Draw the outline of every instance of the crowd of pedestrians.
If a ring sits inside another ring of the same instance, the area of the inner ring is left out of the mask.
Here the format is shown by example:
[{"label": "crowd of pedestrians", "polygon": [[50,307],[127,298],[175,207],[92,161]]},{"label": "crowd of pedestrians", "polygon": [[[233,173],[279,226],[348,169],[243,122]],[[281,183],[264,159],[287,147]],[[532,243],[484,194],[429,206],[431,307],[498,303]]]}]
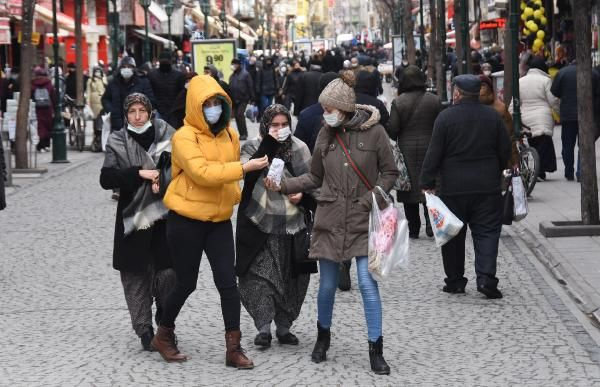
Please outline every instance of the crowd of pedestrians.
[{"label": "crowd of pedestrians", "polygon": [[[223,318],[225,365],[240,369],[253,369],[254,364],[241,345],[240,317],[243,307],[255,323],[254,346],[270,348],[274,333],[279,344],[296,345],[304,339],[293,334],[293,325],[300,316],[312,274],[318,273],[317,317],[312,362],[326,361],[335,328],[333,313],[336,292],[351,290],[351,261],[355,266],[364,308],[370,369],[377,374],[391,373],[383,354],[383,309],[378,284],[368,270],[369,215],[376,186],[390,193],[400,173],[391,147],[401,150],[412,185],[409,191],[396,191],[397,201],[403,204],[410,238],[420,239],[423,219],[427,238],[434,235],[423,193],[435,193],[465,225],[441,250],[445,280],[441,290],[451,295],[465,293],[465,243],[467,227],[472,232],[475,255],[476,289],[490,299],[502,298],[496,271],[501,222],[501,171],[519,165],[511,109],[497,98],[491,76],[497,68],[496,54],[475,60],[474,74],[454,76],[452,106],[444,107],[436,94],[428,88],[423,66],[403,65],[396,72],[397,92],[390,104],[382,97],[382,79],[375,56],[361,49],[350,57],[336,49],[306,55],[236,58],[231,61],[232,75],[226,80],[216,66],[206,65],[201,76],[193,72],[181,53],[162,52],[154,69],[141,70],[131,56],[123,56],[114,72],[106,75],[103,66],[93,67],[91,77],[85,80],[85,99],[95,117],[110,112],[110,131],[99,185],[113,192],[117,203],[113,247],[113,268],[118,269],[133,328],[144,350],[157,351],[167,362],[187,361],[187,355],[179,351],[175,324],[186,301],[195,290],[203,253],[211,268]],[[530,144],[540,153],[542,179],[558,168],[552,138],[556,117],[560,113],[566,179],[579,178],[580,168],[574,164],[577,133],[575,64],[565,64],[553,80],[543,59],[531,56],[524,64],[520,84],[523,127],[531,132]],[[77,95],[74,66],[67,66],[67,75],[55,86],[45,68],[37,66],[31,96],[36,102],[41,152],[49,148],[55,89],[74,99]],[[309,258],[298,260],[297,235],[310,233]],[[284,163],[280,182],[266,176],[274,158]],[[247,118],[259,122],[258,136],[248,139]],[[594,93],[600,93],[600,78],[594,75]],[[4,81],[2,91],[19,83]],[[2,185],[0,185],[0,210],[4,206]],[[234,234],[232,218],[238,207]]]}]

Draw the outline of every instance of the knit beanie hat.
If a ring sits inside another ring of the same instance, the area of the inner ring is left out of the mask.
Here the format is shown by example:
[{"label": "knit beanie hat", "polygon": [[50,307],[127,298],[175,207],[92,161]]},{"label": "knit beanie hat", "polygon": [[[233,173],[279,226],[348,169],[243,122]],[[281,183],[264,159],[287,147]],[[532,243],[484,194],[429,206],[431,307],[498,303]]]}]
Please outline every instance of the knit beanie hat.
[{"label": "knit beanie hat", "polygon": [[355,112],[356,98],[355,93],[353,88],[355,83],[355,77],[353,71],[345,71],[340,74],[340,78],[335,79],[329,83],[321,93],[319,97],[318,102],[325,106],[337,109],[344,112]]}]

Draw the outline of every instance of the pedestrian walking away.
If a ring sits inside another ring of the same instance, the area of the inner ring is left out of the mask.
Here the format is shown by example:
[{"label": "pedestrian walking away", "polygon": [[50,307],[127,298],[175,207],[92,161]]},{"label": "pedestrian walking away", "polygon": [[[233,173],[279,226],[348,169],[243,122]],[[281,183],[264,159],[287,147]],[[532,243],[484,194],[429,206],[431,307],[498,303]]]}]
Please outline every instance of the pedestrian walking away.
[{"label": "pedestrian walking away", "polygon": [[185,81],[185,75],[180,71],[176,70],[172,64],[172,58],[170,50],[164,50],[159,57],[159,67],[149,72],[148,77],[151,87],[156,99],[156,109],[159,113],[162,119],[171,124],[173,123],[171,112],[174,107],[174,103],[179,93],[184,89]]},{"label": "pedestrian walking away", "polygon": [[246,140],[248,135],[246,123],[245,111],[248,103],[256,100],[254,89],[254,82],[249,72],[242,68],[240,60],[235,57],[231,62],[232,73],[229,80],[229,84],[233,101],[234,116],[239,135],[241,140]]},{"label": "pedestrian walking away", "polygon": [[[519,80],[521,112],[521,117],[523,126],[531,131],[531,137],[529,140],[529,144],[534,147],[539,155],[540,163],[540,171],[538,177],[542,180],[546,180],[546,172],[550,173],[556,171],[557,167],[555,150],[552,138],[555,123],[552,115],[552,111],[558,111],[559,107],[559,101],[551,92],[552,81],[547,72],[547,67],[543,58],[536,57],[532,57],[528,64],[529,68],[525,76],[521,77]],[[512,100],[508,110],[512,112],[513,107]]]},{"label": "pedestrian walking away", "polygon": [[6,161],[5,163],[4,146],[2,137],[0,134],[0,211],[6,208],[5,185],[7,180]]},{"label": "pedestrian walking away", "polygon": [[[236,236],[236,272],[239,278],[239,286],[242,303],[253,319],[258,332],[254,342],[256,346],[269,347],[272,339],[271,324],[274,320],[276,327],[276,336],[281,344],[298,345],[298,339],[289,329],[298,317],[307,291],[311,272],[316,272],[316,262],[306,263],[296,262],[293,253],[293,239],[295,234],[306,232],[306,213],[315,210],[317,204],[310,193],[304,192],[288,195],[266,190],[263,179],[267,176],[267,168],[245,174],[241,203],[238,210]],[[241,155],[242,162],[267,156],[271,160],[277,158],[285,162],[284,175],[290,177],[306,173],[309,169],[310,153],[306,144],[291,135],[291,117],[289,112],[283,105],[273,104],[265,110],[260,124],[258,137],[249,141],[242,146]]]},{"label": "pedestrian walking away", "polygon": [[277,93],[280,86],[273,61],[272,57],[267,57],[263,62],[263,66],[258,71],[256,82],[256,94],[259,99],[259,120],[267,107],[273,103],[273,100]]},{"label": "pedestrian walking away", "polygon": [[388,131],[390,138],[397,142],[397,146],[402,151],[411,181],[411,191],[397,191],[397,198],[403,205],[409,228],[409,236],[415,240],[419,237],[421,222],[419,211],[419,204],[423,205],[423,211],[426,224],[426,235],[432,238],[433,234],[429,220],[424,196],[418,184],[418,179],[421,174],[421,169],[432,135],[434,123],[441,109],[440,99],[433,94],[425,91],[425,75],[416,65],[409,65],[404,71],[398,89],[402,93],[393,100]]},{"label": "pedestrian walking away", "polygon": [[459,234],[442,246],[443,265],[446,274],[444,292],[455,294],[465,293],[467,281],[464,275],[466,227],[470,228],[473,240],[475,255],[475,270],[477,277],[477,290],[490,298],[502,298],[502,294],[497,287],[499,281],[496,277],[498,247],[501,229],[501,215],[502,211],[500,187],[502,172],[510,158],[510,140],[501,118],[494,109],[479,102],[481,82],[477,75],[461,75],[454,78],[453,105],[440,113],[435,122],[430,144],[423,163],[420,179],[421,189],[427,192],[436,192],[437,175],[440,174],[440,184],[439,195],[444,203],[464,224]]},{"label": "pedestrian walking away", "polygon": [[35,77],[32,82],[31,97],[35,104],[39,142],[36,146],[37,152],[45,152],[49,151],[50,145],[53,118],[55,102],[54,88],[51,81],[48,77],[48,73],[45,68],[38,66],[34,70]]},{"label": "pedestrian walking away", "polygon": [[172,125],[176,130],[183,126],[184,122],[185,114],[185,108],[187,96],[187,89],[192,78],[199,74],[193,72],[185,72],[185,82],[184,89],[178,94],[176,98],[170,115],[171,117]]},{"label": "pedestrian walking away", "polygon": [[214,79],[207,75],[198,75],[190,81],[186,102],[186,116],[183,127],[179,129],[173,137],[172,164],[173,181],[169,184],[164,200],[165,205],[170,209],[167,225],[167,237],[177,277],[177,284],[167,299],[158,331],[151,344],[166,361],[184,361],[188,358],[178,350],[174,332],[176,319],[185,302],[196,287],[202,254],[205,252],[211,267],[215,284],[220,294],[222,312],[225,328],[226,354],[226,365],[242,369],[253,368],[253,362],[245,355],[240,343],[240,299],[234,271],[235,252],[231,219],[233,208],[241,199],[239,183],[245,173],[264,168],[267,164],[267,158],[255,159],[242,164],[240,160],[240,147],[238,135],[229,126],[231,111],[231,100]]},{"label": "pedestrian walking away", "polygon": [[124,104],[125,126],[122,130],[113,132],[107,142],[105,159],[100,176],[100,183],[103,189],[120,189],[115,224],[113,256],[113,267],[119,271],[134,331],[140,339],[144,350],[151,351],[150,343],[154,335],[152,321],[152,306],[154,297],[156,308],[155,321],[159,323],[166,297],[172,289],[176,280],[166,238],[166,222],[167,210],[158,194],[158,172],[156,166],[161,154],[171,150],[171,138],[175,130],[162,120],[151,118],[152,107],[148,98],[141,93],[134,93],[126,97]]},{"label": "pedestrian walking away", "polygon": [[[372,370],[378,374],[389,374],[390,369],[383,357],[382,306],[377,283],[368,271],[368,229],[372,198],[372,187],[379,186],[386,192],[391,189],[399,173],[396,167],[385,129],[379,123],[379,112],[375,107],[355,104],[354,81],[350,73],[344,73],[341,78],[332,80],[319,97],[319,102],[323,105],[325,125],[318,136],[309,172],[298,177],[283,179],[280,187],[268,178],[266,182],[268,188],[288,195],[320,188],[310,248],[310,257],[319,259],[320,278],[318,300],[317,340],[312,353],[312,361],[316,363],[326,360],[326,353],[330,345],[332,316],[339,274],[339,264],[356,257],[357,274],[363,302],[368,331],[369,356]],[[356,165],[364,179],[353,169],[352,164]],[[352,162],[347,155],[351,155]]]}]

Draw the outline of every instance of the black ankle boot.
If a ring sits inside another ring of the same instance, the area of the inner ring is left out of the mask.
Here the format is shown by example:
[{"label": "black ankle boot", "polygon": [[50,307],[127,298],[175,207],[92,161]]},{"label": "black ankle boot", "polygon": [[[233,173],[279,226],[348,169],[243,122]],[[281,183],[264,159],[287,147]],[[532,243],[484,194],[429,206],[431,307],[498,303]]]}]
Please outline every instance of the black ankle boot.
[{"label": "black ankle boot", "polygon": [[330,346],[330,329],[322,328],[319,322],[317,322],[318,334],[317,342],[316,342],[312,353],[311,358],[314,363],[319,363],[326,360],[326,352]]},{"label": "black ankle boot", "polygon": [[383,345],[382,336],[380,336],[376,342],[369,341],[369,354],[371,369],[374,373],[381,375],[388,375],[390,372],[390,368],[383,357]]},{"label": "black ankle boot", "polygon": [[154,336],[154,332],[152,328],[151,328],[143,334],[140,338],[141,343],[144,351],[153,351],[151,344],[150,344]]}]

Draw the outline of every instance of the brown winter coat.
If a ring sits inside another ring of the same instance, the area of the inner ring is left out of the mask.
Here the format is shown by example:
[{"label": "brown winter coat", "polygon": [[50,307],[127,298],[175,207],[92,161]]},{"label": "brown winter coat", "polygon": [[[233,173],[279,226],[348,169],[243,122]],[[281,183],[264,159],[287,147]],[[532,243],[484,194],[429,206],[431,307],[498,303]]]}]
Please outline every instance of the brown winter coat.
[{"label": "brown winter coat", "polygon": [[[320,187],[320,191],[316,199],[318,203],[315,218],[310,250],[310,258],[322,258],[340,262],[349,260],[353,257],[368,255],[368,234],[369,216],[372,200],[371,194],[349,164],[343,151],[333,134],[336,129],[325,126],[319,133],[311,161],[310,172],[298,177],[282,180],[282,192],[286,194],[309,191]],[[357,105],[357,113],[347,124],[339,128],[339,133],[355,163],[373,186],[377,185],[387,192],[392,188],[398,174],[385,129],[379,123],[379,112],[375,107],[364,105]]]}]

